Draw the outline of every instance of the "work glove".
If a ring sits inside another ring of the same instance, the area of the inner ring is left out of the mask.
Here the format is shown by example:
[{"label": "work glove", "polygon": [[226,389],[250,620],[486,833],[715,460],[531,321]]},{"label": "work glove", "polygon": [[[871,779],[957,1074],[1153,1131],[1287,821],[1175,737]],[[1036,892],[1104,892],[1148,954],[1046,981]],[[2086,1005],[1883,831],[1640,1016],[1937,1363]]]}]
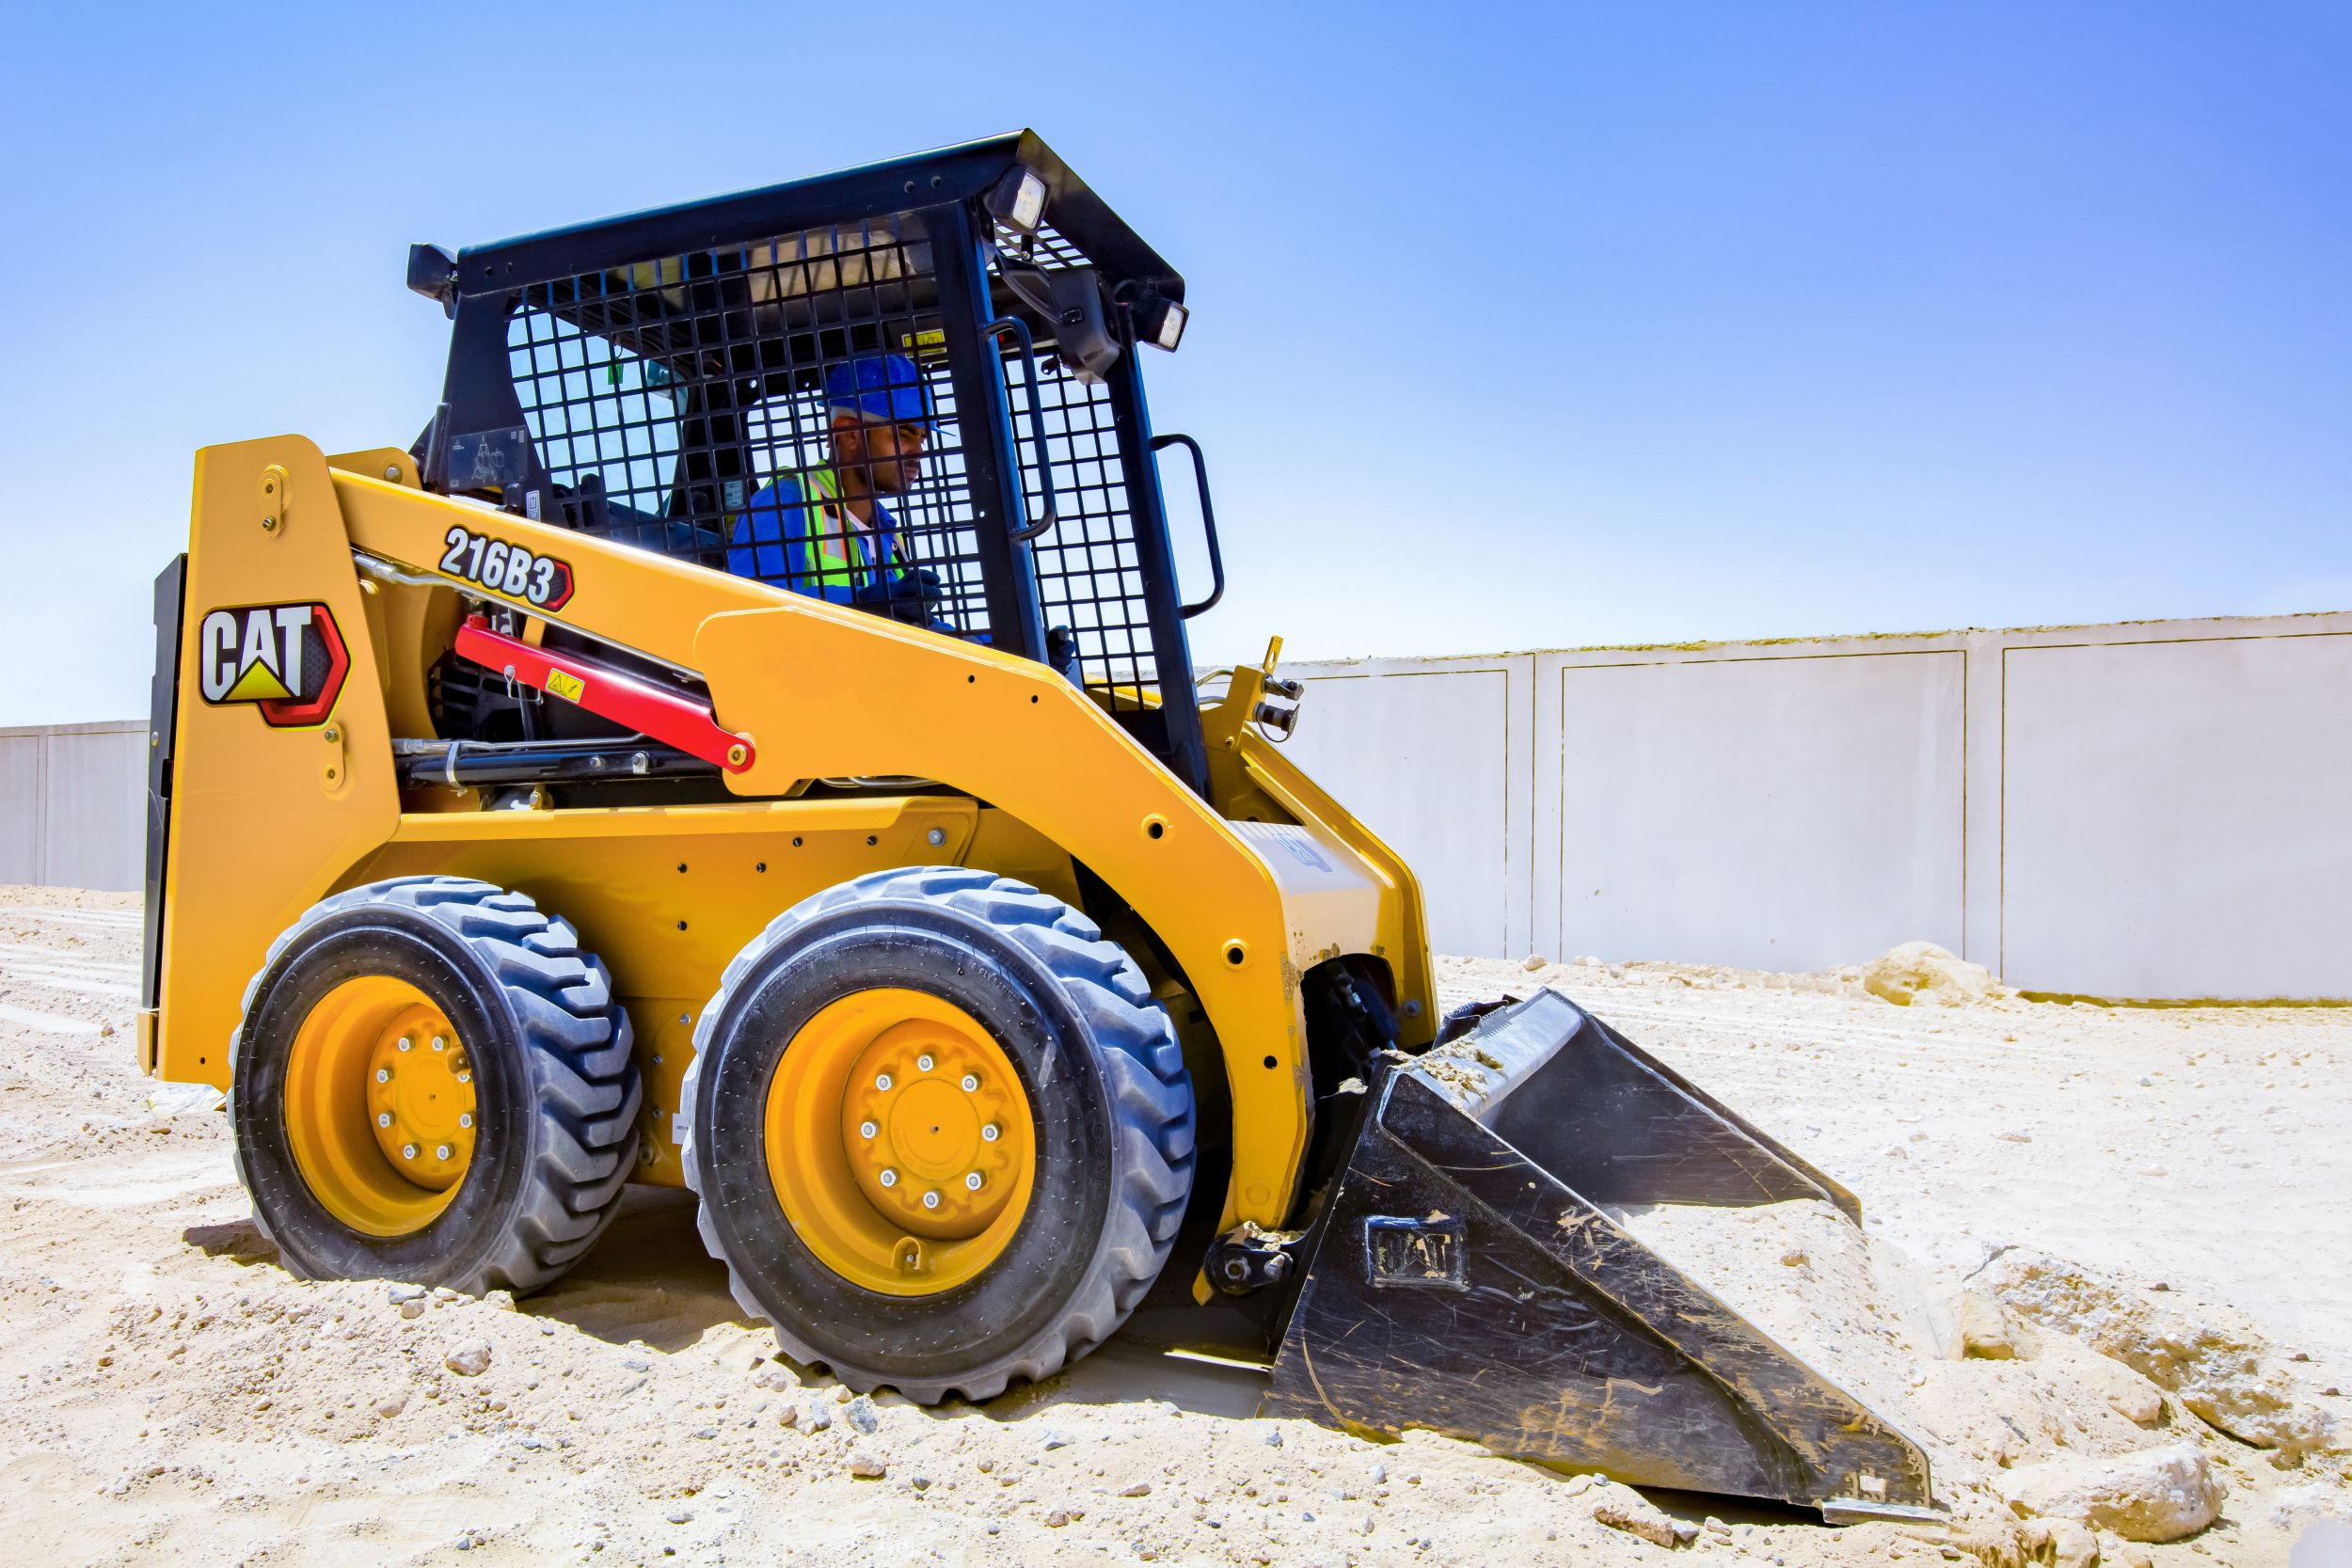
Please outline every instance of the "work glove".
[{"label": "work glove", "polygon": [[861,608],[915,626],[935,626],[939,621],[933,612],[946,597],[937,575],[929,568],[914,568],[892,578],[871,581],[856,590],[853,601]]}]

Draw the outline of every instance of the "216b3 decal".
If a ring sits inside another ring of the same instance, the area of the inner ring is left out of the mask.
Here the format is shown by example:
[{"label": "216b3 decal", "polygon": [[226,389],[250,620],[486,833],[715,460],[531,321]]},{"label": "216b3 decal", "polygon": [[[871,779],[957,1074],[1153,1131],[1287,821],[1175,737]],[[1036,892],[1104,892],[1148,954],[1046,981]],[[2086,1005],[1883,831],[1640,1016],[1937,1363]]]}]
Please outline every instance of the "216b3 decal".
[{"label": "216b3 decal", "polygon": [[486,538],[461,527],[452,527],[445,536],[446,552],[439,562],[439,570],[475,583],[487,590],[550,612],[560,609],[573,594],[574,579],[568,563],[503,541]]},{"label": "216b3 decal", "polygon": [[348,648],[327,607],[323,602],[219,608],[207,612],[199,625],[197,653],[201,697],[212,705],[253,705],[271,727],[304,727],[323,723],[332,711],[350,666]]}]

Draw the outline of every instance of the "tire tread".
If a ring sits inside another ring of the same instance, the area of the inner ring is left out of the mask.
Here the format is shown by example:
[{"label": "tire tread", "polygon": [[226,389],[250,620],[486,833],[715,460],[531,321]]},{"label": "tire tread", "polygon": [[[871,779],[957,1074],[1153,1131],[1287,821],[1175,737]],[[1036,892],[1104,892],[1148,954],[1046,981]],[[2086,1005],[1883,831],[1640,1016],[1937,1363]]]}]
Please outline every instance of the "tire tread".
[{"label": "tire tread", "polygon": [[[389,879],[349,889],[319,902],[276,939],[245,991],[230,1044],[231,1061],[262,985],[289,943],[326,917],[368,904],[404,908],[424,914],[467,942],[505,990],[525,1048],[538,1132],[514,1219],[503,1234],[476,1249],[457,1276],[433,1282],[478,1295],[501,1288],[519,1296],[559,1279],[610,1225],[637,1153],[642,1086],[634,1066],[629,1015],[614,1001],[609,974],[598,958],[580,951],[575,927],[538,910],[531,896],[467,877],[423,876]],[[240,1182],[252,1192],[242,1138],[234,1136],[232,1095],[232,1157]],[[254,1223],[277,1245],[257,1202]]]},{"label": "tire tread", "polygon": [[[1194,1104],[1173,1027],[1134,959],[1081,911],[1026,883],[973,867],[930,866],[874,872],[812,895],[778,916],[729,961],[715,994],[697,1016],[691,1061],[681,1085],[682,1162],[687,1184],[700,1198],[703,1189],[693,1121],[706,1053],[732,994],[770,952],[812,920],[850,906],[929,905],[946,908],[994,928],[1032,955],[1060,986],[1099,1046],[1111,1112],[1119,1181],[1095,1263],[1057,1319],[1011,1354],[960,1378],[896,1382],[904,1397],[928,1405],[954,1394],[977,1402],[999,1394],[1016,1378],[1040,1381],[1084,1355],[1118,1329],[1166,1263],[1189,1195],[1194,1163]],[[768,1317],[746,1278],[725,1251],[708,1204],[698,1207],[697,1228],[709,1254],[726,1267],[733,1298],[754,1319]],[[827,1367],[848,1386],[866,1393],[892,1380],[830,1362],[822,1353],[774,1325],[780,1343],[796,1360]]]}]

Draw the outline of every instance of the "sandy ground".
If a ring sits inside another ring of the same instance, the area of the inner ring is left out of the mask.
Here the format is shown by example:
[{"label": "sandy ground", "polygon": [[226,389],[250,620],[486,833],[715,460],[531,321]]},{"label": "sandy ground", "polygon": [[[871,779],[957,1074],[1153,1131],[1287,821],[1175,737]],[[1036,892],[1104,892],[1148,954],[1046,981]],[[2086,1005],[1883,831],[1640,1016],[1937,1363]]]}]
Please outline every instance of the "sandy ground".
[{"label": "sandy ground", "polygon": [[[1950,1526],[1824,1528],[1804,1518],[1555,1474],[1421,1433],[1389,1445],[1254,1417],[1256,1373],[1162,1354],[1144,1322],[1064,1377],[978,1409],[863,1400],[777,1360],[763,1327],[739,1321],[675,1194],[638,1194],[599,1249],[561,1287],[519,1305],[432,1297],[407,1318],[386,1282],[300,1283],[278,1268],[230,1176],[225,1119],[135,1076],[129,1058],[138,923],[135,899],[0,886],[0,1374],[14,1408],[0,1439],[0,1537],[9,1562],[825,1563],[1166,1562],[1386,1565],[1663,1561],[1671,1550],[1596,1516],[1643,1524],[1693,1556],[1799,1565],[1921,1560],[2284,1563],[2298,1532],[2352,1509],[2344,1476],[2352,1380],[2352,1155],[2342,1139],[2352,1009],[2113,1010],[2013,1000],[1899,1009],[1843,980],[1652,965],[1444,963],[1449,1001],[1553,983],[1851,1186],[1870,1212],[1867,1239],[1820,1206],[1629,1216],[1645,1238],[1908,1431],[1931,1455]],[[2228,1488],[2218,1520],[2180,1544],[2143,1545],[2020,1516],[2006,1499],[2029,1475],[2155,1449],[2185,1456]],[[1977,1290],[2024,1359],[1953,1359],[1950,1338],[1960,1291]],[[2253,1406],[2273,1435],[2241,1443],[2195,1413],[2213,1397]]]}]

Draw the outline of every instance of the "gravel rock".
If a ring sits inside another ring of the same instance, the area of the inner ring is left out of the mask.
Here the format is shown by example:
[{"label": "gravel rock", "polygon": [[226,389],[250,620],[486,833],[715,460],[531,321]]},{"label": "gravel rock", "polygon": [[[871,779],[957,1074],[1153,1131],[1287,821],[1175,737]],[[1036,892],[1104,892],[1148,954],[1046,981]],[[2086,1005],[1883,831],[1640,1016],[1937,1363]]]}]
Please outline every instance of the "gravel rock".
[{"label": "gravel rock", "polygon": [[394,1390],[378,1399],[373,1405],[374,1412],[381,1418],[389,1419],[399,1416],[405,1409],[409,1396],[405,1390]]},{"label": "gravel rock", "polygon": [[878,1432],[880,1424],[878,1413],[869,1400],[862,1396],[851,1400],[845,1408],[845,1418],[852,1428],[861,1433],[870,1435]]},{"label": "gravel rock", "polygon": [[1994,1298],[1981,1291],[1971,1291],[1962,1293],[1956,1316],[1961,1355],[1964,1358],[1997,1360],[2031,1358],[2040,1347],[2029,1326],[2012,1320]]},{"label": "gravel rock", "polygon": [[2319,1522],[2327,1519],[2352,1526],[2352,1502],[2340,1493],[2322,1485],[2305,1485],[2281,1489],[2270,1497],[2266,1513],[2271,1524],[2281,1530],[2298,1535]]},{"label": "gravel rock", "polygon": [[1603,1526],[1624,1531],[1661,1546],[1672,1548],[1678,1539],[1675,1522],[1629,1487],[1609,1482],[1596,1491],[1590,1515]]},{"label": "gravel rock", "polygon": [[446,1350],[443,1358],[443,1366],[452,1372],[469,1377],[478,1376],[487,1370],[492,1357],[491,1348],[485,1340],[474,1339],[456,1343]]},{"label": "gravel rock", "polygon": [[404,1319],[412,1320],[422,1316],[426,1308],[425,1301],[421,1297],[400,1303],[399,1315]]},{"label": "gravel rock", "polygon": [[1985,1568],[2026,1568],[2032,1559],[2025,1541],[2025,1527],[2012,1521],[1980,1518],[1956,1520],[1947,1528],[1946,1544]]},{"label": "gravel rock", "polygon": [[2013,1508],[2022,1513],[2052,1520],[2066,1520],[2110,1530],[2129,1541],[2161,1543],[2181,1540],[2206,1528],[2217,1517],[2226,1488],[2210,1471],[2204,1453],[2193,1444],[2184,1443],[2111,1458],[2071,1458],[2021,1466],[2002,1474],[1997,1482]]},{"label": "gravel rock", "polygon": [[855,1479],[877,1480],[884,1478],[887,1473],[887,1463],[879,1455],[871,1452],[860,1451],[851,1454],[848,1461],[848,1473]]},{"label": "gravel rock", "polygon": [[2093,1533],[2084,1525],[2069,1519],[2029,1521],[2021,1535],[2037,1561],[2047,1561],[2054,1568],[2096,1568],[2101,1557],[2099,1543]]},{"label": "gravel rock", "polygon": [[1148,1497],[1152,1491],[1151,1482],[1138,1481],[1131,1483],[1121,1489],[1118,1495],[1122,1497]]},{"label": "gravel rock", "polygon": [[389,1284],[387,1292],[389,1303],[396,1306],[424,1298],[427,1293],[426,1288],[417,1284],[396,1282]]}]

